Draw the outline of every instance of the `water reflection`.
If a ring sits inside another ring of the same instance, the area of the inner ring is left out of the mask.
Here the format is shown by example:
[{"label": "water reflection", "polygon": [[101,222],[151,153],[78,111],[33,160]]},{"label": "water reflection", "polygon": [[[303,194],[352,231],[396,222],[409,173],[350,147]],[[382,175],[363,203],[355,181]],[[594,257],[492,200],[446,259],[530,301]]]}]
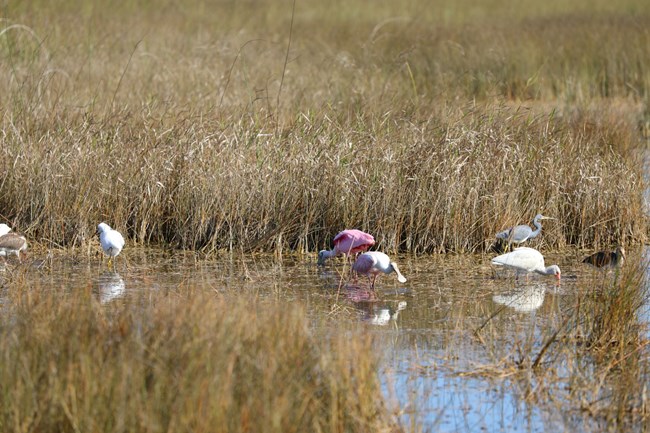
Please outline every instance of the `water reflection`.
[{"label": "water reflection", "polygon": [[536,310],[543,304],[546,290],[545,286],[542,284],[536,284],[518,288],[503,294],[494,295],[492,298],[495,303],[501,304],[513,309],[518,312],[528,312]]},{"label": "water reflection", "polygon": [[365,313],[365,314],[361,320],[372,325],[384,326],[390,323],[391,320],[395,321],[399,314],[399,312],[405,309],[407,305],[407,301],[399,301],[396,306],[389,305],[367,304],[359,304]]},{"label": "water reflection", "polygon": [[[520,346],[535,354],[550,334],[561,327],[565,313],[576,305],[576,296],[593,289],[595,280],[591,271],[580,264],[580,251],[558,255],[549,254],[549,261],[558,262],[566,274],[559,287],[540,276],[526,284],[495,278],[489,255],[436,255],[428,257],[400,256],[399,262],[410,281],[403,285],[387,279],[371,291],[366,278],[351,279],[349,265],[344,261],[317,268],[302,255],[285,255],[281,258],[261,255],[223,255],[206,258],[197,253],[141,250],[131,249],[128,254],[129,266],[117,272],[109,271],[96,260],[71,259],[69,255],[55,257],[51,265],[20,274],[28,284],[56,289],[63,288],[72,293],[92,282],[93,292],[102,303],[119,302],[144,296],[155,301],[154,293],[188,293],[204,290],[216,293],[225,298],[249,293],[260,299],[284,302],[300,301],[308,308],[310,316],[323,318],[312,323],[332,325],[333,332],[345,332],[351,327],[359,327],[359,320],[371,328],[379,352],[385,352],[380,369],[386,383],[395,384],[394,395],[405,407],[415,404],[418,420],[424,423],[423,431],[544,431],[558,431],[555,419],[564,420],[563,413],[552,406],[532,403],[501,376],[459,375],[459,371],[472,373],[481,365],[494,365],[499,360],[517,356]],[[481,336],[485,340],[478,341],[474,332],[493,315]],[[535,311],[534,314],[494,314],[498,310],[518,313]],[[502,352],[487,350],[493,346]]]},{"label": "water reflection", "polygon": [[124,281],[118,273],[114,271],[108,270],[98,276],[96,280],[96,285],[100,303],[107,303],[115,299],[123,296],[125,292],[125,285]]}]

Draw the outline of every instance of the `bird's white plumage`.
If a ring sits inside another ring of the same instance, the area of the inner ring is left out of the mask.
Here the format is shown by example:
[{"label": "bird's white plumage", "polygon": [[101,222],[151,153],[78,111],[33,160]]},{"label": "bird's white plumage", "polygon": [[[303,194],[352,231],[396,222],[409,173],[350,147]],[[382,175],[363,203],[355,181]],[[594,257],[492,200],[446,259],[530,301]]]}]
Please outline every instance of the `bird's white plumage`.
[{"label": "bird's white plumage", "polygon": [[375,251],[371,251],[359,255],[352,268],[357,273],[366,275],[370,278],[372,277],[371,287],[374,287],[375,278],[381,273],[388,274],[392,272],[396,273],[399,282],[403,283],[407,281],[405,277],[401,273],[396,263],[391,261],[388,255],[381,252]]},{"label": "bird's white plumage", "polygon": [[0,236],[2,236],[10,232],[11,230],[11,228],[7,225],[3,223],[0,223]]},{"label": "bird's white plumage", "polygon": [[100,239],[100,243],[105,254],[110,257],[115,257],[119,255],[124,246],[125,242],[123,237],[118,231],[111,228],[108,224],[104,223],[100,223],[97,229],[99,233]]},{"label": "bird's white plumage", "polygon": [[500,255],[492,259],[492,264],[495,265],[508,267],[520,271],[534,272],[546,275],[555,275],[559,280],[560,276],[560,269],[556,264],[545,268],[544,257],[540,252],[532,248],[526,247],[521,247],[519,248],[515,248],[512,252]]}]

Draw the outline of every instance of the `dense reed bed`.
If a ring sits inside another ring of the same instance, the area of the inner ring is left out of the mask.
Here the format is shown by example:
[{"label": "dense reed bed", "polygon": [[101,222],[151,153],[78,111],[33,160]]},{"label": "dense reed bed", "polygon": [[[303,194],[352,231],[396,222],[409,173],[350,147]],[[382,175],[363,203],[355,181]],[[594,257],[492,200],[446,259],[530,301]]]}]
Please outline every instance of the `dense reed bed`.
[{"label": "dense reed bed", "polygon": [[295,306],[288,309],[282,304],[264,304],[254,299],[230,299],[188,289],[167,295],[153,292],[144,297],[106,307],[101,305],[89,288],[72,293],[57,293],[50,289],[28,288],[19,280],[11,282],[0,320],[0,429],[9,432],[66,432],[71,431],[134,432],[184,431],[201,432],[243,432],[247,431],[288,432],[317,431],[340,432],[396,431],[383,400],[370,338],[361,331],[335,335],[316,331],[309,326],[304,310]]},{"label": "dense reed bed", "polygon": [[645,1],[623,0],[614,3],[528,1],[514,6],[504,1],[490,7],[456,2],[366,5],[358,1],[324,5],[310,1],[293,5],[278,2],[230,3],[185,2],[182,6],[156,2],[145,5],[126,0],[110,6],[72,1],[57,6],[48,2],[9,2],[2,11],[4,21],[0,36],[0,216],[34,240],[64,246],[85,244],[101,219],[126,233],[131,242],[172,244],[180,248],[313,251],[326,245],[337,230],[353,226],[374,232],[382,249],[417,252],[482,251],[489,248],[497,229],[528,221],[539,211],[559,219],[544,231],[544,243],[553,248],[643,242],[646,236],[641,162],[636,151],[649,130],[650,9]]}]

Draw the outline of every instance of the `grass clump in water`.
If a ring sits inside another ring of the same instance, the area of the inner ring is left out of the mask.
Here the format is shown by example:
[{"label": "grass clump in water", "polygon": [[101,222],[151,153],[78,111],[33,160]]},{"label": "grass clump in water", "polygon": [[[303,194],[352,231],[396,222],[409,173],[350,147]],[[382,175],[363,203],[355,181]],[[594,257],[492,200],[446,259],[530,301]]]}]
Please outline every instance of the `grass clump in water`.
[{"label": "grass clump in water", "polygon": [[0,428],[4,431],[63,432],[67,431],[144,432],[164,431],[227,432],[259,431],[274,432],[326,431],[339,432],[389,431],[391,423],[383,400],[369,338],[360,334],[352,336],[320,335],[309,329],[304,312],[297,306],[263,305],[253,300],[228,299],[197,293],[190,296],[152,293],[147,299],[129,300],[107,307],[102,307],[87,289],[73,295],[23,287],[12,287],[12,293],[4,302],[0,325]]}]

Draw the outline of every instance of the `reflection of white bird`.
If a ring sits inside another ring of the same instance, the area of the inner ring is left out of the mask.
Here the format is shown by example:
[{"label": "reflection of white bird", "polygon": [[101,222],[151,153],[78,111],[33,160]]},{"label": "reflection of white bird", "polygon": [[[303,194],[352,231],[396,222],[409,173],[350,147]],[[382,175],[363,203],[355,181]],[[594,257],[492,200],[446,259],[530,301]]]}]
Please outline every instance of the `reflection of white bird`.
[{"label": "reflection of white bird", "polygon": [[352,270],[360,274],[366,275],[371,281],[371,288],[374,289],[375,281],[378,275],[382,273],[387,274],[394,272],[397,274],[398,280],[401,284],[407,281],[405,277],[401,273],[396,263],[391,261],[389,257],[385,254],[377,251],[372,251],[370,252],[365,252],[358,257],[352,267]]},{"label": "reflection of white bird", "polygon": [[110,271],[107,271],[100,275],[97,280],[97,285],[99,289],[99,297],[101,303],[106,303],[123,295],[125,291],[125,283],[118,273]]},{"label": "reflection of white bird", "polygon": [[538,309],[543,303],[545,296],[545,287],[542,285],[537,285],[535,286],[529,286],[508,294],[500,295],[496,295],[491,299],[496,303],[505,305],[519,312],[529,312]]},{"label": "reflection of white bird", "polygon": [[113,229],[107,224],[102,222],[98,225],[97,232],[100,237],[100,243],[104,252],[109,258],[109,267],[113,258],[119,255],[124,246],[125,242],[122,236],[118,231]]},{"label": "reflection of white bird", "polygon": [[364,320],[373,325],[386,326],[391,320],[395,320],[398,318],[399,312],[405,309],[407,304],[406,301],[400,301],[395,310],[388,306],[384,306],[375,310],[373,307],[368,313]]},{"label": "reflection of white bird", "polygon": [[383,307],[378,310],[378,312],[374,312],[369,314],[366,320],[369,324],[383,326],[389,323],[391,316],[390,311],[388,307]]},{"label": "reflection of white bird", "polygon": [[561,273],[560,268],[556,265],[545,267],[543,255],[538,251],[532,248],[526,247],[520,247],[509,253],[503,254],[493,258],[491,262],[493,265],[509,267],[518,271],[535,272],[544,275],[554,275],[558,281],[561,277]]}]

